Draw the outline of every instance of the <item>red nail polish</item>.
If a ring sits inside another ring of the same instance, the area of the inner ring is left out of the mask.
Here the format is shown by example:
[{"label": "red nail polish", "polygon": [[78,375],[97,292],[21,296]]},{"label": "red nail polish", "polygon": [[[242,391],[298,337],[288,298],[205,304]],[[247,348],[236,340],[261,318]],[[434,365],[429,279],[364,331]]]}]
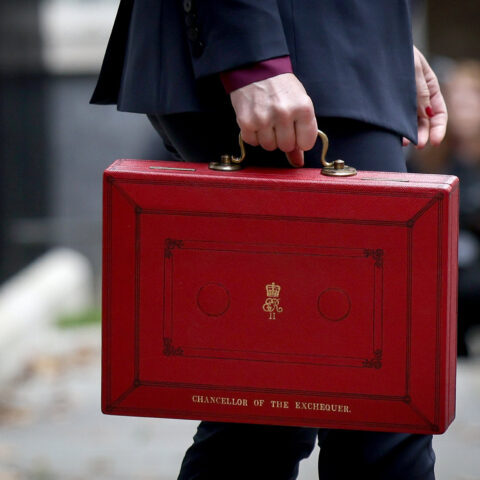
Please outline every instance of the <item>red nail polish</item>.
[{"label": "red nail polish", "polygon": [[429,106],[427,106],[425,110],[427,115],[431,118],[435,115],[432,108]]}]

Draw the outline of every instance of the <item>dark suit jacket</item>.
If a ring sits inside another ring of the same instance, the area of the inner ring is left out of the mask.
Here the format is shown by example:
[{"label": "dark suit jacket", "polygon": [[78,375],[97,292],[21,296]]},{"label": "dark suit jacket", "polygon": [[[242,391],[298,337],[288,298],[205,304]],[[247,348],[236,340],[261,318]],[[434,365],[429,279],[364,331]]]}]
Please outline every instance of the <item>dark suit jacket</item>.
[{"label": "dark suit jacket", "polygon": [[408,0],[121,0],[120,5],[92,103],[116,103],[121,111],[162,114],[197,111],[217,110],[229,102],[219,80],[218,72],[240,67],[249,63],[289,54],[296,74],[313,100],[316,115],[352,118],[390,129],[416,141],[416,100],[410,18]]}]

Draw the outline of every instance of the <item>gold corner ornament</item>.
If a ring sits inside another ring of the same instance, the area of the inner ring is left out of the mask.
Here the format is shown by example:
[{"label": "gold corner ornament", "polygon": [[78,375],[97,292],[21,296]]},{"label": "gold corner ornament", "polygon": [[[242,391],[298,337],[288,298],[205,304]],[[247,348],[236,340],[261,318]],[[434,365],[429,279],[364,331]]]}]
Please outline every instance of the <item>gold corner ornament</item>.
[{"label": "gold corner ornament", "polygon": [[273,282],[265,286],[267,297],[263,306],[263,311],[269,313],[269,320],[276,320],[276,313],[280,313],[283,312],[283,308],[279,306],[280,302],[280,296],[281,287]]}]

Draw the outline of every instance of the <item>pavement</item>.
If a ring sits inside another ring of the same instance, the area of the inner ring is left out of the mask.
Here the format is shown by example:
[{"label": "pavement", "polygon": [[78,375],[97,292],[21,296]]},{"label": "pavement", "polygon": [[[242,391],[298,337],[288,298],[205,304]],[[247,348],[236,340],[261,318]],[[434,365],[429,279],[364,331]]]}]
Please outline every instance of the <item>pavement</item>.
[{"label": "pavement", "polygon": [[[81,480],[85,479],[108,480],[175,480],[184,452],[190,443],[198,422],[190,421],[107,416],[100,413],[100,326],[62,330],[50,326],[37,335],[37,343],[14,378],[0,387],[0,480]],[[436,470],[437,480],[480,480],[480,356],[471,359],[458,361],[457,418],[444,435],[433,438],[437,459]],[[317,480],[316,465],[318,450],[302,463],[299,480]]]}]

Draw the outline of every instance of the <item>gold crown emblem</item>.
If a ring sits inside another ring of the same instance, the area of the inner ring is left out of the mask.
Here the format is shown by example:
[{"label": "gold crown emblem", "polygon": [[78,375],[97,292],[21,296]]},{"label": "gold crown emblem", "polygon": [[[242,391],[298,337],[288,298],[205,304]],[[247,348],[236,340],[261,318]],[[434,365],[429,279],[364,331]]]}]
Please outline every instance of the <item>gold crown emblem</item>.
[{"label": "gold crown emblem", "polygon": [[276,298],[279,297],[280,292],[281,288],[278,284],[277,286],[274,282],[271,284],[266,285],[267,298],[268,297],[272,297]]}]

